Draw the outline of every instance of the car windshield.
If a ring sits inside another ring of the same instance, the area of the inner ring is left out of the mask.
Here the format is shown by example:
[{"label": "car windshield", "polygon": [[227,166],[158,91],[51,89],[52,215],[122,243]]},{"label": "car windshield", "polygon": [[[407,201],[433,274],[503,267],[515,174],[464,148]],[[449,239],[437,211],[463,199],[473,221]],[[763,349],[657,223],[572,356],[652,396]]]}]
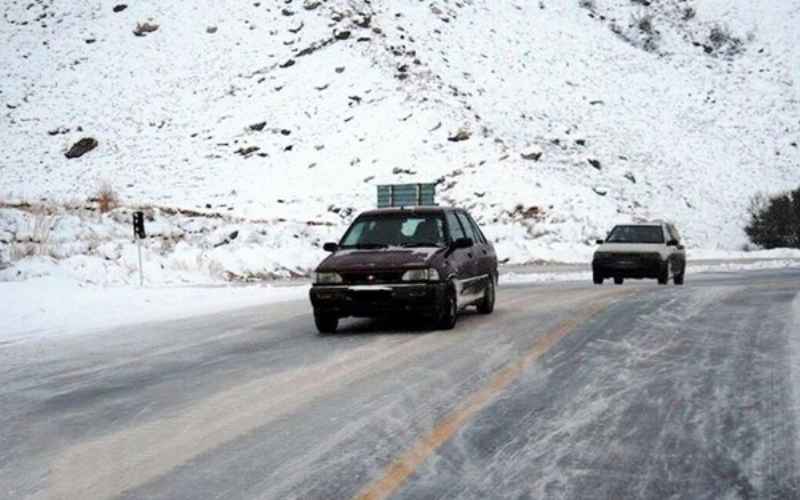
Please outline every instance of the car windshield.
[{"label": "car windshield", "polygon": [[634,225],[621,225],[614,228],[608,237],[607,242],[612,243],[635,243],[656,244],[664,242],[663,232],[660,226]]},{"label": "car windshield", "polygon": [[342,241],[341,248],[378,248],[394,246],[411,247],[438,247],[445,246],[444,229],[444,224],[442,216],[438,214],[382,214],[370,216],[361,217],[350,227]]}]

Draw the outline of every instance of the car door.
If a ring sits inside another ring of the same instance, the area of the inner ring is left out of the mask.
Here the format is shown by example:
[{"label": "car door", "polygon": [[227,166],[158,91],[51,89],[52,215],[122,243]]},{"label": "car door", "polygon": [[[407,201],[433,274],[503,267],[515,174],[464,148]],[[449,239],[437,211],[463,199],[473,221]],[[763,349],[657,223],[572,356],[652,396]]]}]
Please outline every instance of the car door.
[{"label": "car door", "polygon": [[[451,249],[446,260],[446,267],[452,270],[452,275],[447,277],[454,282],[456,289],[458,304],[460,308],[471,301],[470,296],[469,281],[473,274],[471,267],[473,248],[459,248],[457,249]],[[455,212],[451,210],[447,210],[445,214],[447,229],[451,244],[457,240],[463,238],[468,237],[462,225],[458,219]]]},{"label": "car door", "polygon": [[483,276],[487,276],[490,278],[495,278],[497,274],[497,258],[494,248],[486,238],[474,218],[467,212],[466,215],[472,225],[473,233],[480,242],[478,257],[478,273]]},{"label": "car door", "polygon": [[465,297],[471,302],[478,300],[483,297],[485,288],[488,283],[484,273],[482,273],[480,265],[480,257],[483,253],[483,246],[480,240],[480,236],[476,234],[467,214],[459,209],[456,214],[467,238],[470,238],[473,242],[473,246],[468,249],[466,256],[470,261],[467,265],[469,276],[468,280],[464,283],[465,293]]}]

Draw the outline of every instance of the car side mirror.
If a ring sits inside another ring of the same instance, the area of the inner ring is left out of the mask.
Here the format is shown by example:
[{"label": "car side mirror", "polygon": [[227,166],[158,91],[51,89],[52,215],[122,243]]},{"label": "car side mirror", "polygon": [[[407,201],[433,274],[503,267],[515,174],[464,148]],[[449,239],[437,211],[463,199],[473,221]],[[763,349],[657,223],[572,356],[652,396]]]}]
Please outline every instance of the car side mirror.
[{"label": "car side mirror", "polygon": [[677,247],[679,246],[679,242],[677,240],[673,239],[667,242],[667,246]]},{"label": "car side mirror", "polygon": [[602,245],[606,242],[605,241],[601,239],[597,239],[596,242],[597,245]]},{"label": "car side mirror", "polygon": [[452,245],[452,249],[458,249],[471,248],[474,244],[473,240],[467,237],[463,237],[455,240]]},{"label": "car side mirror", "polygon": [[336,252],[339,248],[338,243],[328,242],[323,245],[323,250],[331,253]]}]

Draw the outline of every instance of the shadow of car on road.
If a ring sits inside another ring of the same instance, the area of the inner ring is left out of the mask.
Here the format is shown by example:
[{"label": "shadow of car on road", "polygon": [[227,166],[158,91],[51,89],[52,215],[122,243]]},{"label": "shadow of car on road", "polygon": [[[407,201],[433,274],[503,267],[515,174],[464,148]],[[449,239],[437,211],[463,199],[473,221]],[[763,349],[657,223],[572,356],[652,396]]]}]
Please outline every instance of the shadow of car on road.
[{"label": "shadow of car on road", "polygon": [[[358,318],[344,320],[336,332],[331,334],[323,333],[316,333],[321,337],[340,337],[415,334],[419,335],[430,334],[446,334],[450,331],[438,329],[433,320],[424,318],[412,318],[401,316],[362,319]],[[474,311],[464,311],[460,313],[454,330],[459,330],[474,320],[483,316]]]}]

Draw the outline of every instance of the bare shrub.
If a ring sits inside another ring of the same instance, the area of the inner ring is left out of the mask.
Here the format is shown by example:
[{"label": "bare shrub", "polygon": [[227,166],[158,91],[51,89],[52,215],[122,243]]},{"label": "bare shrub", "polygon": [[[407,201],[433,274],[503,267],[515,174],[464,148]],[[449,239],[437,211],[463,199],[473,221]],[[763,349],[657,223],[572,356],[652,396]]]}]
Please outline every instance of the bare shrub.
[{"label": "bare shrub", "polygon": [[117,194],[109,182],[103,182],[100,186],[95,196],[91,201],[96,202],[99,210],[102,213],[107,213],[119,206],[119,199]]},{"label": "bare shrub", "polygon": [[10,259],[12,262],[16,261],[36,255],[36,251],[37,247],[30,243],[15,243],[11,245]]},{"label": "bare shrub", "polygon": [[33,256],[50,254],[50,237],[53,226],[56,220],[55,216],[50,215],[46,209],[39,209],[31,212],[31,218],[27,228],[24,228],[16,233],[14,242],[11,246],[11,260],[14,261]]},{"label": "bare shrub", "polygon": [[687,21],[691,20],[695,18],[697,13],[695,8],[691,6],[686,6],[682,11],[681,16],[683,21]]},{"label": "bare shrub", "polygon": [[586,9],[590,10],[594,10],[595,9],[595,5],[594,0],[579,0],[579,6]]}]

